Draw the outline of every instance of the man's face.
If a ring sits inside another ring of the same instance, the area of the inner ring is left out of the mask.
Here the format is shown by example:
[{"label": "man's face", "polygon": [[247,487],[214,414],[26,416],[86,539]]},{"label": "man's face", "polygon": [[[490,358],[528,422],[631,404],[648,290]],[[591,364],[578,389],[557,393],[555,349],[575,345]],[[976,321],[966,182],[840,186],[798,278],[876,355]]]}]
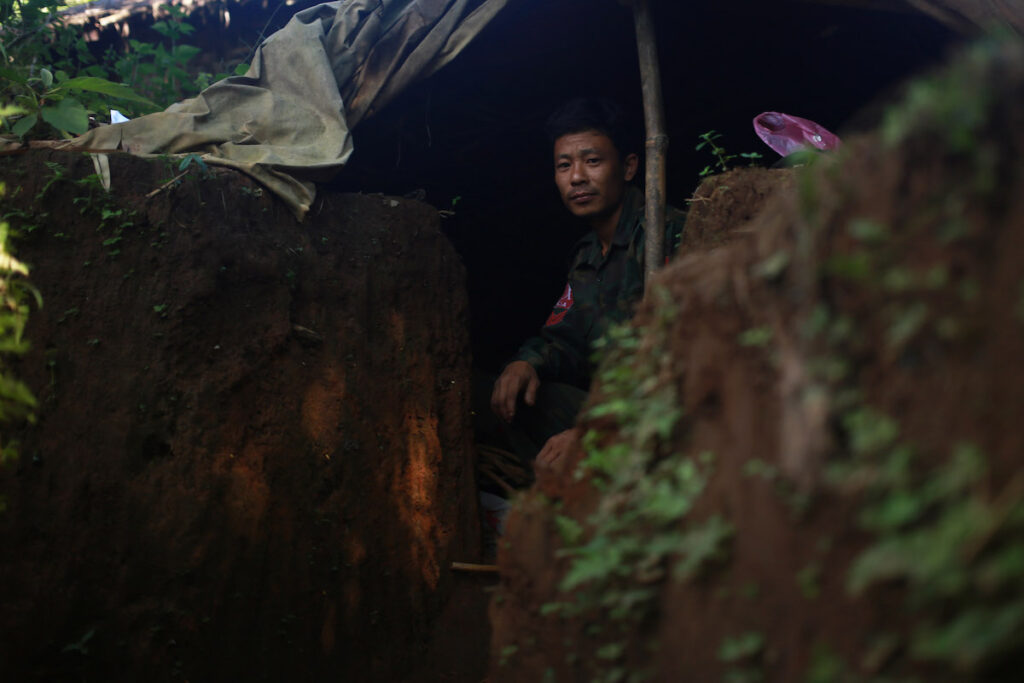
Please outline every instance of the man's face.
[{"label": "man's face", "polygon": [[565,206],[576,216],[589,220],[600,220],[614,214],[622,204],[626,184],[635,176],[638,163],[638,155],[630,154],[622,160],[610,138],[596,130],[563,135],[556,140],[554,146],[555,181]]}]

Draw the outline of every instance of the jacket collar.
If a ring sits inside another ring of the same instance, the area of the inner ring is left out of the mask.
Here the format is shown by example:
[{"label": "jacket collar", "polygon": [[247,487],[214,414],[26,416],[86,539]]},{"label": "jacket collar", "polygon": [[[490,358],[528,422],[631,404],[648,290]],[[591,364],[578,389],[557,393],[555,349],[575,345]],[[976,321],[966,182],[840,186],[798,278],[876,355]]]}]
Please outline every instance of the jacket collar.
[{"label": "jacket collar", "polygon": [[623,209],[611,243],[617,246],[627,246],[631,243],[637,227],[642,223],[644,209],[644,195],[637,187],[630,185],[626,189],[623,200]]},{"label": "jacket collar", "polygon": [[[632,242],[638,227],[642,224],[644,216],[644,195],[636,186],[628,185],[625,191],[623,199],[623,206],[616,229],[611,242],[612,246],[628,247]],[[591,229],[577,243],[595,251],[595,258],[602,256],[600,243],[596,235]]]}]

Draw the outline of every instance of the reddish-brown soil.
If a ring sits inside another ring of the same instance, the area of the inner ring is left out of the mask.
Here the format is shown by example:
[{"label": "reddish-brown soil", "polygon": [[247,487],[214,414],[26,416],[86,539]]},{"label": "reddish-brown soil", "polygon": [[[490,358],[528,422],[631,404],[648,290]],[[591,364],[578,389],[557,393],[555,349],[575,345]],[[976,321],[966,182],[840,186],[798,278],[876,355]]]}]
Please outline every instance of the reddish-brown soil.
[{"label": "reddish-brown soil", "polygon": [[481,582],[452,576],[450,561],[477,559],[478,538],[469,428],[469,354],[463,266],[439,229],[438,213],[424,203],[373,195],[324,196],[300,225],[280,202],[234,172],[194,173],[148,197],[177,171],[174,163],[113,156],[111,195],[81,179],[94,172],[88,155],[33,153],[0,161],[7,192],[4,212],[25,236],[16,246],[46,304],[32,313],[27,335],[34,348],[15,368],[39,397],[38,422],[20,430],[21,458],[0,473],[9,508],[0,518],[0,669],[9,681],[475,680],[485,664],[487,635]]},{"label": "reddish-brown soil", "polygon": [[[585,529],[603,494],[586,478],[544,477],[514,505],[499,557],[502,580],[492,607],[492,681],[806,681],[901,680],[1014,680],[1019,673],[1022,640],[1017,633],[1012,649],[981,663],[915,656],[907,644],[916,623],[947,618],[974,604],[908,602],[903,582],[884,583],[858,596],[847,588],[851,561],[873,540],[858,520],[865,482],[825,483],[823,468],[851,457],[850,436],[841,419],[844,402],[859,401],[897,421],[901,440],[914,445],[920,477],[947,460],[954,444],[970,442],[986,455],[987,476],[973,495],[1007,512],[1021,500],[1024,397],[1024,62],[1021,48],[1004,51],[957,95],[959,103],[989,97],[989,106],[970,127],[968,146],[950,129],[965,122],[949,115],[916,119],[897,144],[886,144],[880,134],[850,140],[837,162],[778,176],[774,195],[758,210],[745,202],[765,196],[765,172],[738,171],[698,191],[689,216],[690,250],[661,272],[635,322],[640,332],[640,356],[661,369],[657,381],[674,387],[685,411],[668,442],[660,445],[650,460],[714,452],[714,473],[686,523],[719,515],[735,528],[722,559],[689,582],[631,576],[619,579],[639,588],[657,587],[656,608],[642,622],[622,625],[597,608],[583,618],[565,618],[543,606],[574,598],[558,588],[571,562],[555,516],[573,518]],[[969,572],[982,549],[991,550],[996,527],[967,530],[977,536],[959,554]],[[827,341],[808,331],[815,312],[823,308],[848,331]],[[764,642],[731,662],[722,644],[751,632]],[[868,224],[886,229],[885,246],[868,250],[857,234]],[[827,381],[814,368],[823,359],[842,362],[848,370]],[[607,441],[619,438],[606,419],[583,420]],[[972,600],[1020,600],[1020,592],[1004,594],[980,592]],[[772,334],[758,343],[743,342],[745,332],[760,328]],[[751,462],[772,468],[773,477],[751,475]],[[950,653],[986,623],[948,643]],[[906,324],[908,311],[923,311],[915,326]],[[864,252],[874,260],[858,270]],[[613,638],[617,649],[601,649]]]}]

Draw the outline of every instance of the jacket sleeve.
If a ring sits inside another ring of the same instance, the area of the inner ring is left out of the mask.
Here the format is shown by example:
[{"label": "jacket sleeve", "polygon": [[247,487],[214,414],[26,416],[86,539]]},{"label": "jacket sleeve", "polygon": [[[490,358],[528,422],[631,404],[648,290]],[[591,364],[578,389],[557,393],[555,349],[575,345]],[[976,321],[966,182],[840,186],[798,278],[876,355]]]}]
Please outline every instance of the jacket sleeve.
[{"label": "jacket sleeve", "polygon": [[[663,237],[663,265],[667,265],[676,255],[681,243],[685,225],[686,213],[671,206],[667,206],[665,226]],[[645,272],[646,251],[645,246],[646,239],[645,230],[639,233],[634,246],[637,261],[641,273]]]},{"label": "jacket sleeve", "polygon": [[573,288],[570,280],[561,298],[556,303],[544,326],[538,335],[530,338],[522,345],[513,359],[526,361],[536,369],[541,379],[559,381],[583,387],[587,385],[589,374],[589,360],[586,353],[588,346],[585,335],[588,323],[586,313],[573,299]]},{"label": "jacket sleeve", "polygon": [[666,207],[666,222],[664,240],[665,247],[664,255],[666,264],[674,258],[679,248],[681,242],[686,220],[686,212],[671,206]]}]

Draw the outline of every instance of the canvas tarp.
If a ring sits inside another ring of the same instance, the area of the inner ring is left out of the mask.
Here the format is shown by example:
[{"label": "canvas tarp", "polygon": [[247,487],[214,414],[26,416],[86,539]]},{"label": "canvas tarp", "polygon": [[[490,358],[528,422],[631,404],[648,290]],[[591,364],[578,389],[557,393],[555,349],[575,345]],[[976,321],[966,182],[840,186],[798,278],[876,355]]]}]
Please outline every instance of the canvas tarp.
[{"label": "canvas tarp", "polygon": [[953,27],[968,33],[972,24],[979,27],[988,28],[1002,24],[1010,26],[1019,34],[1024,32],[1024,1],[1020,0],[907,0],[908,4]]},{"label": "canvas tarp", "polygon": [[923,12],[952,28],[967,35],[973,35],[1001,26],[1008,27],[1018,34],[1024,34],[1024,0],[798,0],[805,3],[844,6],[875,10],[905,11],[909,8]]},{"label": "canvas tarp", "polygon": [[96,128],[62,146],[95,150],[123,150],[137,155],[199,153],[207,163],[232,167],[249,174],[284,199],[301,219],[316,196],[314,181],[326,179],[346,162],[353,150],[351,129],[417,79],[427,77],[452,60],[509,1],[501,0],[342,0],[318,5],[297,13],[286,26],[261,43],[246,74],[215,83],[198,95],[161,111],[124,123]]}]

